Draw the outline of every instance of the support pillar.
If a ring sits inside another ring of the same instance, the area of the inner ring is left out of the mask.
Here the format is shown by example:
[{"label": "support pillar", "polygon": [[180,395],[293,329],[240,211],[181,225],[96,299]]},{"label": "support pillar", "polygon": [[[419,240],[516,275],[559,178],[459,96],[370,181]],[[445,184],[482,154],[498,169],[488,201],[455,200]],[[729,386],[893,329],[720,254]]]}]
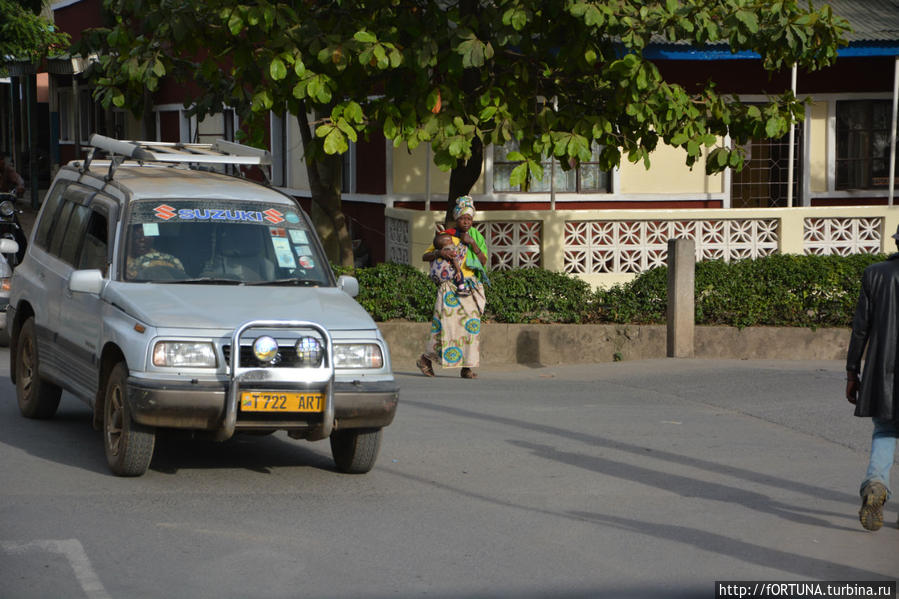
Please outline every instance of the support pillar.
[{"label": "support pillar", "polygon": [[690,239],[675,238],[668,241],[668,292],[667,315],[667,357],[690,358],[694,357],[695,301],[694,294],[695,268],[695,242]]}]

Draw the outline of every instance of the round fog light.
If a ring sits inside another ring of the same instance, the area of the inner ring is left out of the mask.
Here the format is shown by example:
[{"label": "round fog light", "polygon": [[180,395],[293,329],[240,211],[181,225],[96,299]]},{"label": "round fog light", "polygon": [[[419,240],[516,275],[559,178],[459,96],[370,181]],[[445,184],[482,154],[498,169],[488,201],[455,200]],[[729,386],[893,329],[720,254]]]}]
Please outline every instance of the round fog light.
[{"label": "round fog light", "polygon": [[269,336],[261,336],[254,341],[253,346],[253,352],[256,358],[262,362],[270,362],[277,356],[278,350],[278,345],[275,339]]},{"label": "round fog light", "polygon": [[323,354],[323,350],[322,345],[318,339],[314,337],[303,337],[298,340],[295,346],[299,362],[308,366],[318,366],[321,362]]}]

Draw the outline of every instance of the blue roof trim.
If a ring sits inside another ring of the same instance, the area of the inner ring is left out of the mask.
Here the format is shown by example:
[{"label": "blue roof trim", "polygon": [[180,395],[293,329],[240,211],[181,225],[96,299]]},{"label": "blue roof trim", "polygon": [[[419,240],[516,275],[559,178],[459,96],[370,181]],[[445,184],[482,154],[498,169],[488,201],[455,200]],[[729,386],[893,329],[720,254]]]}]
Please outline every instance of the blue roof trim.
[{"label": "blue roof trim", "polygon": [[[684,45],[653,45],[648,46],[644,51],[643,56],[651,60],[689,60],[708,61],[731,60],[749,60],[762,58],[758,53],[750,51],[731,52],[727,47],[699,49]],[[892,42],[888,43],[854,43],[847,47],[843,47],[838,50],[838,57],[899,56],[899,42]]]}]

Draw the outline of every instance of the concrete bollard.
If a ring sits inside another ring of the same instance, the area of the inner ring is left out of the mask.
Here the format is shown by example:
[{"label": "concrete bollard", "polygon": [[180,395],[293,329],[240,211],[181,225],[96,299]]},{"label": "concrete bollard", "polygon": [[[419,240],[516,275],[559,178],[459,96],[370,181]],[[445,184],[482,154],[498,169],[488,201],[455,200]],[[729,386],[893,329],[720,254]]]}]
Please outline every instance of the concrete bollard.
[{"label": "concrete bollard", "polygon": [[686,358],[694,358],[695,299],[694,294],[695,266],[695,242],[690,239],[675,238],[668,241],[668,255],[667,352],[667,357]]}]

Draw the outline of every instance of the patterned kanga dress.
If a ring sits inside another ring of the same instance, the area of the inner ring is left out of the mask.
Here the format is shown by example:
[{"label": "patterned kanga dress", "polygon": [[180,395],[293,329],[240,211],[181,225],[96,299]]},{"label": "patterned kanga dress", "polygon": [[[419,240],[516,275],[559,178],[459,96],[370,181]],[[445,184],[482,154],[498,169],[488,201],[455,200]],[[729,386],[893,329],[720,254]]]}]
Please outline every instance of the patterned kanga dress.
[{"label": "patterned kanga dress", "polygon": [[479,334],[481,326],[481,318],[486,302],[483,285],[472,278],[466,281],[471,284],[471,295],[459,297],[455,292],[456,286],[452,282],[444,281],[439,286],[431,326],[431,332],[425,355],[445,368],[463,367],[472,368],[479,366]]}]

